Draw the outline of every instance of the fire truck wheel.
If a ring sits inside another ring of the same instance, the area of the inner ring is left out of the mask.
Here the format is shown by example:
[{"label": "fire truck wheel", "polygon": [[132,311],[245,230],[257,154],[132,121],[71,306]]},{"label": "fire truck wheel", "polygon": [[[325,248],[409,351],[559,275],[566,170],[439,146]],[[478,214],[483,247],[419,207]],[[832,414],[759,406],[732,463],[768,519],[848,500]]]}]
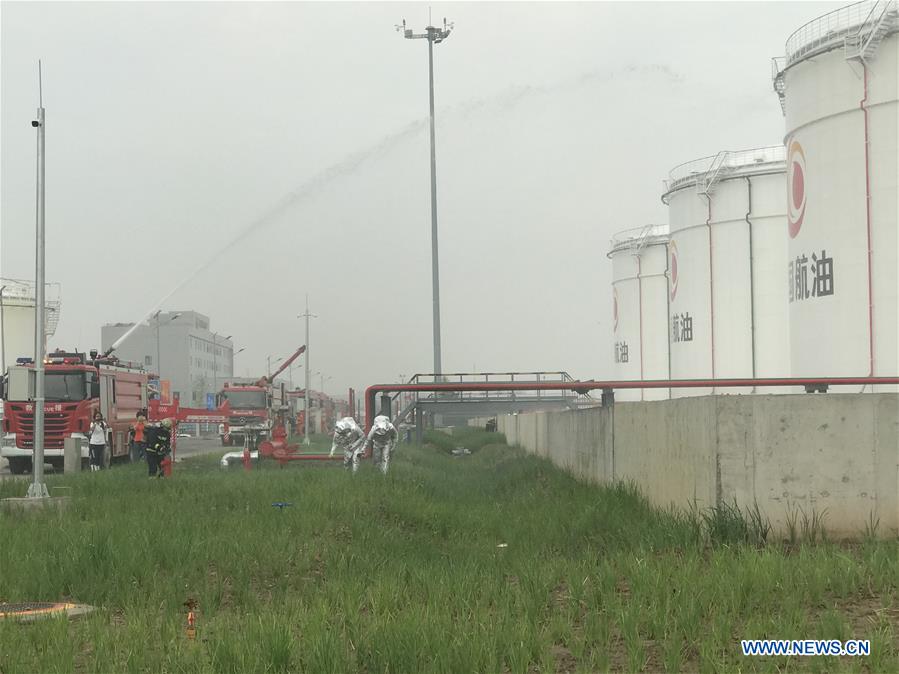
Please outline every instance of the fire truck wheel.
[{"label": "fire truck wheel", "polygon": [[10,471],[12,474],[21,475],[32,471],[32,463],[31,459],[24,457],[14,457],[8,459]]}]

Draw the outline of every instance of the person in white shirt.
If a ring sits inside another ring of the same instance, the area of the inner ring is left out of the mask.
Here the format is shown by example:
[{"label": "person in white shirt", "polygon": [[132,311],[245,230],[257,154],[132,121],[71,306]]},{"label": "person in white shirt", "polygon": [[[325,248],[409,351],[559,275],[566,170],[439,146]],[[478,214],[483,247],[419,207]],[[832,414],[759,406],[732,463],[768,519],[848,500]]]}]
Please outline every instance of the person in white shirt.
[{"label": "person in white shirt", "polygon": [[359,467],[360,459],[364,449],[364,444],[365,434],[352,417],[344,417],[336,422],[334,432],[331,450],[329,456],[333,456],[338,447],[344,451],[344,468],[349,468],[352,464],[352,472],[356,473]]},{"label": "person in white shirt", "polygon": [[107,441],[107,435],[108,427],[101,413],[98,409],[94,414],[93,419],[89,429],[89,453],[90,467],[91,471],[98,471],[102,469]]}]

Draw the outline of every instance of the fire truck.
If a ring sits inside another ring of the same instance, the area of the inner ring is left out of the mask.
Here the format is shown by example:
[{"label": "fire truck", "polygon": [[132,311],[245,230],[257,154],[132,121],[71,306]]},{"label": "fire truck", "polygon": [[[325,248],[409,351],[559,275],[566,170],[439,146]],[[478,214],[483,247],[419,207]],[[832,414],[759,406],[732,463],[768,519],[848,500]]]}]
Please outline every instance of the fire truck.
[{"label": "fire truck", "polygon": [[229,412],[223,427],[222,446],[246,445],[255,450],[260,442],[271,438],[271,430],[275,417],[287,404],[286,397],[282,387],[272,387],[272,381],[306,350],[305,344],[290,357],[270,376],[262,377],[253,384],[241,384],[233,385],[226,383],[223,389],[218,395],[217,406],[222,409],[227,405]]},{"label": "fire truck", "polygon": [[[108,466],[113,459],[128,456],[128,432],[139,410],[147,409],[148,373],[140,366],[120,361],[116,358],[100,356],[93,349],[88,357],[81,353],[58,350],[48,355],[45,363],[44,446],[45,460],[56,468],[62,469],[64,439],[70,437],[81,439],[82,461],[88,460],[88,430],[95,411],[100,411],[109,427],[104,460]],[[20,474],[31,471],[34,441],[34,364],[31,358],[19,358],[16,365],[8,369],[3,390],[3,415],[0,455],[8,459],[11,473]]]}]

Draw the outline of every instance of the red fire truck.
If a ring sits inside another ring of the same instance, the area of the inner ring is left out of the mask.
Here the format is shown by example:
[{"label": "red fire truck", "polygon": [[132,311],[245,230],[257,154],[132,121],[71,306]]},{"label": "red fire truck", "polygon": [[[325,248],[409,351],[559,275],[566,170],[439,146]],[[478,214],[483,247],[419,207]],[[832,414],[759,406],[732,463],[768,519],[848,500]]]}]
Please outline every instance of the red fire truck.
[{"label": "red fire truck", "polygon": [[272,424],[269,410],[272,404],[270,388],[262,382],[257,385],[226,385],[219,395],[219,406],[227,405],[230,411],[224,424],[224,433],[222,437],[222,446],[243,445],[246,435],[250,435],[254,449],[256,440],[268,438]]},{"label": "red fire truck", "polygon": [[[99,409],[109,427],[104,462],[128,455],[128,431],[139,410],[146,409],[148,374],[142,367],[107,357],[99,357],[97,351],[91,351],[90,356],[58,350],[48,355],[45,364],[45,416],[44,449],[46,461],[61,469],[63,461],[63,445],[66,437],[82,438],[82,461],[88,460],[87,434],[94,412]],[[19,358],[16,366],[8,368],[3,394],[4,412],[0,455],[8,459],[11,472],[21,474],[31,470],[34,442],[34,364],[31,359]]]},{"label": "red fire truck", "polygon": [[286,404],[283,388],[272,387],[273,380],[306,350],[303,345],[270,376],[261,378],[253,384],[226,385],[219,394],[217,403],[220,408],[227,406],[229,410],[227,420],[224,424],[222,439],[222,446],[244,445],[247,439],[252,450],[262,441],[271,438],[271,429],[276,415]]}]

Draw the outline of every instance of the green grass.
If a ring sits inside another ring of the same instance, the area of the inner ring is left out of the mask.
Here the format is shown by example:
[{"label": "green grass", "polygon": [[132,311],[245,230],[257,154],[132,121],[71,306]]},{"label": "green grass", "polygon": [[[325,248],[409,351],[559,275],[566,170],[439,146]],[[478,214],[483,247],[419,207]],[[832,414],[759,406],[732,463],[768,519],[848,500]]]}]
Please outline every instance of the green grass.
[{"label": "green grass", "polygon": [[[579,483],[545,461],[497,443],[498,436],[468,432],[450,441],[477,451],[459,459],[433,449],[445,440],[429,433],[427,448],[401,446],[386,479],[366,463],[354,478],[335,465],[265,465],[251,472],[217,467],[218,454],[184,460],[170,481],[148,480],[140,466],[123,466],[102,473],[49,477],[49,486],[71,486],[75,502],[66,512],[0,516],[0,601],[70,600],[99,606],[96,613],[71,623],[57,619],[26,625],[0,621],[0,672],[322,672],[785,671],[899,671],[899,542],[869,539],[858,545],[761,543],[751,521],[740,524],[732,509],[707,513],[659,512],[627,484],[600,488]],[[739,638],[871,638],[873,655],[859,660],[744,658],[739,654]],[[185,601],[199,602],[197,640],[185,638]],[[0,496],[22,495],[24,482],[0,481]],[[270,506],[275,500],[294,503],[282,512]]]}]

